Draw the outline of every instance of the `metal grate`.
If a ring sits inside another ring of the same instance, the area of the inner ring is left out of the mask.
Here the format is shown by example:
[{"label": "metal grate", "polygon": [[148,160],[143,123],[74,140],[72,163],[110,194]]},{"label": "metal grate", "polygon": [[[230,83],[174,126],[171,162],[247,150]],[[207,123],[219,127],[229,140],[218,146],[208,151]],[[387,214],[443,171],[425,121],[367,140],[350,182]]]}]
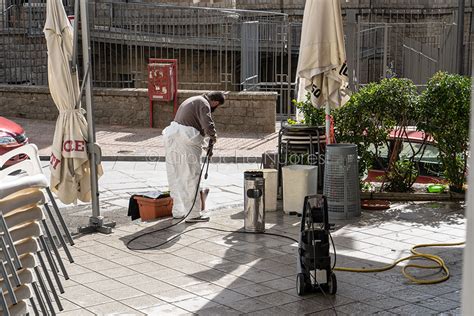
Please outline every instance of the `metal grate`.
[{"label": "metal grate", "polygon": [[331,144],[326,146],[326,155],[324,175],[324,187],[323,192],[327,199],[328,205],[329,217],[333,219],[349,219],[360,215],[361,211],[360,206],[360,193],[359,182],[358,165],[357,146],[350,144]]}]

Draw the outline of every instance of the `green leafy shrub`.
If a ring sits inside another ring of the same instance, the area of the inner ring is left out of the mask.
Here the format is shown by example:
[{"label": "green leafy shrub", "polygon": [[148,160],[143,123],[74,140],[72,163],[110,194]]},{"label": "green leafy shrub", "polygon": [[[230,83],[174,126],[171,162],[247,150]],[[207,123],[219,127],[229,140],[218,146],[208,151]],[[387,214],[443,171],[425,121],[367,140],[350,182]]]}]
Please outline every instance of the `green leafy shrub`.
[{"label": "green leafy shrub", "polygon": [[[384,79],[379,83],[370,83],[352,95],[347,104],[333,111],[335,123],[335,130],[336,138],[339,143],[353,143],[358,145],[359,165],[359,171],[361,178],[376,162],[383,148],[389,148],[388,139],[389,133],[397,126],[405,127],[410,123],[416,121],[415,110],[418,100],[418,93],[416,87],[410,80],[406,79],[391,78],[389,79]],[[398,158],[397,156],[391,164],[393,165]]]},{"label": "green leafy shrub", "polygon": [[310,97],[309,92],[306,96],[306,100],[302,101],[298,101],[294,99],[292,100],[292,104],[300,111],[303,116],[302,122],[297,122],[291,119],[288,119],[288,123],[293,125],[294,124],[302,124],[310,126],[321,126],[325,124],[325,109],[323,108],[319,109],[313,106]]},{"label": "green leafy shrub", "polygon": [[443,72],[438,72],[429,81],[426,89],[422,94],[418,111],[420,121],[417,126],[419,130],[423,130],[431,134],[437,144],[440,154],[440,159],[443,165],[444,170],[444,174],[454,189],[461,190],[464,183],[467,166],[469,131],[471,78],[454,74],[450,74]]},{"label": "green leafy shrub", "polygon": [[393,164],[393,168],[388,172],[387,177],[388,184],[383,188],[388,191],[397,192],[407,192],[412,191],[412,186],[418,176],[418,171],[415,166],[414,162],[405,158],[401,158],[403,159],[398,160]]}]

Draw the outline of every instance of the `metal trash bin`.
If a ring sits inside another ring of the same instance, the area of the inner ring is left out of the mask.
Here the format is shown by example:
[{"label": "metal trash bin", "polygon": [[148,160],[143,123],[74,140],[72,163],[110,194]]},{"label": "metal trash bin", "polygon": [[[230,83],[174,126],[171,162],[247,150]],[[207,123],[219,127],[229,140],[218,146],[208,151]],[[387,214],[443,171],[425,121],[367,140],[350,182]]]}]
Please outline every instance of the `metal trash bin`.
[{"label": "metal trash bin", "polygon": [[244,230],[252,232],[264,232],[265,228],[265,182],[262,171],[246,171],[244,174]]},{"label": "metal trash bin", "polygon": [[325,161],[324,187],[323,192],[327,199],[329,219],[350,219],[361,215],[359,175],[358,162],[357,145],[351,144],[331,144],[327,146]]}]

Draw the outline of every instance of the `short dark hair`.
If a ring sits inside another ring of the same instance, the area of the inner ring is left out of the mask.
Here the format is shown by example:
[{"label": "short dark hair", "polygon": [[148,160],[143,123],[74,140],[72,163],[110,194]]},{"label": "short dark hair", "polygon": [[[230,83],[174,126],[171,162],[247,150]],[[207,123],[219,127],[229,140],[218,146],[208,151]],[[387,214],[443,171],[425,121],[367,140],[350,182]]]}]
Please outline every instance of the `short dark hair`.
[{"label": "short dark hair", "polygon": [[207,98],[211,101],[215,101],[219,102],[220,105],[224,104],[225,100],[225,97],[223,93],[218,91],[211,91],[213,92],[206,93]]}]

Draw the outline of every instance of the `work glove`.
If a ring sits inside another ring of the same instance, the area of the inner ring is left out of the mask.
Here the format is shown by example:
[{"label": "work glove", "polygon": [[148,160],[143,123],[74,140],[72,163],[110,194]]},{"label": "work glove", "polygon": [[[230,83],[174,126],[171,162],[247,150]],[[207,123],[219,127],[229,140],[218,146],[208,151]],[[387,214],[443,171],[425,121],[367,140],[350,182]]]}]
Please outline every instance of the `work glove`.
[{"label": "work glove", "polygon": [[211,136],[209,140],[209,145],[208,143],[209,148],[208,153],[209,151],[209,157],[212,157],[213,151],[213,147],[215,144],[217,140],[216,135],[212,136]]}]

